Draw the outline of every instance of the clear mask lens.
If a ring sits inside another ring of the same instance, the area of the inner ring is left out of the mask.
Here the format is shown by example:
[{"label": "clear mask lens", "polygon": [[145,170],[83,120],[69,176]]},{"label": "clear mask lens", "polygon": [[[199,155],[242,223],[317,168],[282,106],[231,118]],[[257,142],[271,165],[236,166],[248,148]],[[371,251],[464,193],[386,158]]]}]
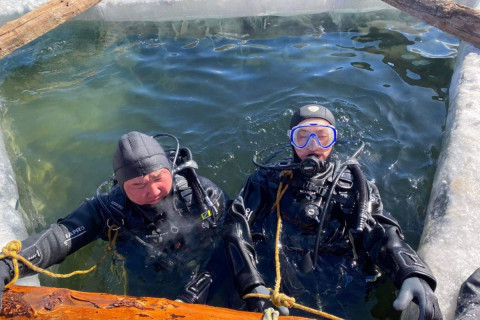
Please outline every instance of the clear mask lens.
[{"label": "clear mask lens", "polygon": [[293,127],[292,129],[288,131],[291,143],[295,148],[302,149],[307,147],[310,149],[315,148],[315,145],[321,148],[326,149],[332,146],[335,142],[337,138],[337,134],[336,129],[332,126],[312,123]]}]

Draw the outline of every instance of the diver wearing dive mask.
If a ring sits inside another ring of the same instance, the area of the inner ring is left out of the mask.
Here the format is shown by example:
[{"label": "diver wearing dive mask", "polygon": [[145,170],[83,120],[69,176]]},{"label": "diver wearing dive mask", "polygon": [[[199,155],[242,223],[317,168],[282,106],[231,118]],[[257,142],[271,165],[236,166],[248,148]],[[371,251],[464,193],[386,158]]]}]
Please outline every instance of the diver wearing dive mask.
[{"label": "diver wearing dive mask", "polygon": [[287,131],[293,150],[294,158],[295,162],[299,162],[310,156],[314,156],[321,161],[328,161],[337,138],[337,132],[335,128],[335,119],[332,113],[326,108],[312,105],[303,108],[292,116],[290,123],[290,130]]},{"label": "diver wearing dive mask", "polygon": [[[334,126],[327,120],[320,118],[314,119],[307,119],[301,122],[287,131],[291,144],[297,150],[296,153],[302,161],[300,168],[302,174],[311,177],[319,173],[324,172],[327,168],[327,162],[333,146],[337,139],[337,132]],[[334,122],[333,117],[330,120]]]},{"label": "diver wearing dive mask", "polygon": [[290,139],[291,144],[296,150],[295,154],[297,154],[301,161],[300,169],[303,174],[310,177],[314,176],[319,173],[324,172],[327,168],[327,164],[333,145],[336,141],[337,137],[337,130],[326,120],[318,118],[319,119],[307,119],[301,122],[290,130],[287,133]]},{"label": "diver wearing dive mask", "polygon": [[[278,202],[283,225],[281,233],[282,291],[309,307],[318,308],[335,313],[343,308],[337,300],[335,292],[348,293],[353,285],[368,291],[368,286],[383,274],[388,275],[400,291],[393,305],[395,309],[403,311],[412,300],[420,305],[419,319],[443,319],[434,292],[436,281],[430,269],[410,246],[404,242],[401,229],[397,221],[385,211],[377,188],[374,183],[366,179],[356,158],[364,145],[345,162],[331,161],[332,149],[338,137],[334,115],[324,106],[313,104],[301,107],[292,116],[288,135],[292,149],[293,157],[272,163],[261,163],[256,152],[253,161],[260,168],[249,177],[228,212],[224,239],[230,263],[240,295],[263,291],[265,276],[268,286],[272,284],[270,279],[273,268],[270,255],[257,258],[256,254],[265,254],[265,248],[274,248],[276,225],[276,206]],[[255,298],[250,298],[245,300],[249,309],[259,311],[265,307]],[[291,175],[285,175],[283,171],[290,171]],[[347,319],[354,315],[343,314]],[[281,185],[284,192],[277,192]],[[254,243],[252,239],[264,239]]]}]

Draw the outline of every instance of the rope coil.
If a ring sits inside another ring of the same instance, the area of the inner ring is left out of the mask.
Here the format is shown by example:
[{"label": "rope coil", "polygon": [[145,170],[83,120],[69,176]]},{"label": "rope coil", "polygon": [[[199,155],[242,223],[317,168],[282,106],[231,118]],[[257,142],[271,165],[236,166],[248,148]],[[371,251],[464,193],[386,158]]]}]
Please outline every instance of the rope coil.
[{"label": "rope coil", "polygon": [[[247,294],[242,297],[243,299],[250,298],[258,298],[267,299],[271,301],[273,305],[278,307],[281,306],[289,308],[295,307],[295,308],[332,320],[345,320],[343,319],[325,312],[304,306],[295,302],[295,298],[287,296],[286,294],[280,292],[281,278],[279,252],[281,246],[280,239],[282,224],[280,206],[280,201],[288,188],[288,183],[284,184],[283,179],[279,185],[275,202],[272,207],[272,210],[276,208],[277,218],[277,224],[275,248],[275,263],[276,279],[274,289],[269,288],[271,295],[252,293]],[[280,178],[287,178],[291,180],[293,177],[293,172],[290,170],[285,170],[280,173]]]}]

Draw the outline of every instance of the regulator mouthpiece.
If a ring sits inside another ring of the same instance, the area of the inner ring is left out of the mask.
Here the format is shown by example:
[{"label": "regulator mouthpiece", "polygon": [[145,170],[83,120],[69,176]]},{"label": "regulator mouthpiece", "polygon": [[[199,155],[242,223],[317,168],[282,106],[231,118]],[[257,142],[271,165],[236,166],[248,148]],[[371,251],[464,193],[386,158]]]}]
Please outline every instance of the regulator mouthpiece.
[{"label": "regulator mouthpiece", "polygon": [[313,156],[309,156],[302,160],[302,161],[300,165],[300,170],[303,175],[307,177],[312,177],[320,173],[322,173],[326,171],[328,166],[327,162],[319,160],[317,157]]}]

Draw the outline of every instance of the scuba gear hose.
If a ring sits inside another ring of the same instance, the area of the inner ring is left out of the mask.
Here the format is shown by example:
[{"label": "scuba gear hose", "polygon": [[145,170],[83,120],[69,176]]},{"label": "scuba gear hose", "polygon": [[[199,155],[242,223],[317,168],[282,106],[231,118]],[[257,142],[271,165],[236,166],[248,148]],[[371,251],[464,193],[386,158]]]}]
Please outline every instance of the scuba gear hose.
[{"label": "scuba gear hose", "polygon": [[366,180],[359,166],[357,159],[365,144],[362,140],[361,145],[355,153],[342,165],[340,170],[334,178],[328,193],[327,200],[325,201],[316,235],[313,263],[314,269],[317,264],[319,246],[323,229],[323,226],[334,190],[340,178],[347,168],[351,169],[355,179],[360,182],[360,188],[359,192],[360,194],[357,212],[358,217],[357,220],[357,231],[362,230],[366,219],[366,211],[368,199],[367,184]]}]

